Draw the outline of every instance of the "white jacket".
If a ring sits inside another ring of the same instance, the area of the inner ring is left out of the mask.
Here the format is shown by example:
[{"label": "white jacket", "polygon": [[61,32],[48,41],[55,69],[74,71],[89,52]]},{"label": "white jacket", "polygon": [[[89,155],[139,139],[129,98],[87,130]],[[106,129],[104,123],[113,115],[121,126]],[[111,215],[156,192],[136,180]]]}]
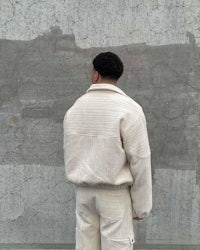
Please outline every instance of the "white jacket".
[{"label": "white jacket", "polygon": [[107,83],[99,83],[97,84],[92,84],[86,92],[76,100],[74,104],[68,109],[64,117],[63,124],[64,133],[63,142],[65,169],[66,178],[70,182],[76,185],[102,186],[111,185],[129,185],[133,208],[134,216],[142,217],[144,218],[148,216],[152,208],[152,187],[151,164],[151,155],[146,124],[146,119],[142,107],[115,85]]}]

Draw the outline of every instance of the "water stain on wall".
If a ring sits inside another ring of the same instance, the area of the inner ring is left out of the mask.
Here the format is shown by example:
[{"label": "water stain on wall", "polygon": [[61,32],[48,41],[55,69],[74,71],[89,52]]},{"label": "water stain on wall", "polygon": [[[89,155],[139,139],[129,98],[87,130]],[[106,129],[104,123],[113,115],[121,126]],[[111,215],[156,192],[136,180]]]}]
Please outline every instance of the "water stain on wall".
[{"label": "water stain on wall", "polygon": [[102,51],[112,51],[118,54],[124,62],[125,72],[118,84],[127,94],[141,104],[146,115],[152,153],[152,168],[187,169],[197,170],[199,168],[197,159],[199,154],[199,121],[200,83],[199,79],[200,65],[200,48],[196,47],[193,39],[189,45],[146,46],[146,44],[134,44],[125,46],[83,49],[76,46],[74,35],[63,35],[59,27],[55,27],[49,32],[30,41],[13,41],[4,39],[0,39],[0,125],[1,129],[0,152],[0,164],[30,164],[34,163],[55,166],[63,166],[62,136],[62,121],[66,111],[78,97],[82,95],[90,85],[90,72],[92,65],[92,58]]}]

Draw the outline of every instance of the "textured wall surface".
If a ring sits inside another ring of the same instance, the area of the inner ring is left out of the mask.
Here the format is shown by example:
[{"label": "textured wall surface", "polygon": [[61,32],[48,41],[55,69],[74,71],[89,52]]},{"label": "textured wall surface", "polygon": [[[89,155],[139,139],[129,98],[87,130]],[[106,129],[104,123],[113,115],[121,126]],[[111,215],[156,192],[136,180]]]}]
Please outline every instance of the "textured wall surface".
[{"label": "textured wall surface", "polygon": [[73,249],[75,229],[75,198],[72,186],[65,180],[63,152],[63,132],[62,123],[65,112],[90,86],[91,59],[102,51],[113,51],[121,57],[126,70],[117,85],[142,106],[146,115],[152,154],[153,182],[153,209],[151,215],[144,221],[134,223],[136,238],[135,249],[188,249],[200,249],[200,79],[199,16],[200,10],[199,1],[192,0],[186,1],[147,1],[146,5],[138,1],[124,1],[123,6],[121,1],[93,1],[33,1],[11,1],[0,0],[0,155],[0,248],[25,249],[35,248],[40,249],[53,248]]},{"label": "textured wall surface", "polygon": [[144,42],[150,45],[181,44],[188,43],[187,31],[195,35],[198,44],[200,44],[200,38],[199,34],[200,30],[200,4],[199,0],[148,0],[144,1],[138,0],[108,0],[50,0],[0,0],[0,18],[1,36],[6,38],[18,40],[25,40],[32,39],[44,33],[52,26],[59,25],[65,34],[74,34],[76,38],[76,45],[82,47],[87,48],[93,46],[97,47],[102,46],[112,46]]}]

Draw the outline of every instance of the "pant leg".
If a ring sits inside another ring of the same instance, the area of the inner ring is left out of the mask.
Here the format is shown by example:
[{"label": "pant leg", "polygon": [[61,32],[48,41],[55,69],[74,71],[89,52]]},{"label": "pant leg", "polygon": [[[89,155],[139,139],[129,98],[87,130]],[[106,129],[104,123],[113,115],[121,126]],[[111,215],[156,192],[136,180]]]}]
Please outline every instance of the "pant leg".
[{"label": "pant leg", "polygon": [[95,205],[95,194],[93,189],[77,187],[76,190],[76,228],[75,235],[76,239],[75,250],[101,250],[100,231],[99,226],[100,228],[100,219],[99,215],[96,210]]},{"label": "pant leg", "polygon": [[101,250],[132,250],[135,240],[133,226],[133,217],[132,210],[130,193],[128,187],[127,189],[111,190],[99,190],[96,195],[97,199],[96,201],[97,205],[97,209],[100,215],[100,221],[101,243]]}]

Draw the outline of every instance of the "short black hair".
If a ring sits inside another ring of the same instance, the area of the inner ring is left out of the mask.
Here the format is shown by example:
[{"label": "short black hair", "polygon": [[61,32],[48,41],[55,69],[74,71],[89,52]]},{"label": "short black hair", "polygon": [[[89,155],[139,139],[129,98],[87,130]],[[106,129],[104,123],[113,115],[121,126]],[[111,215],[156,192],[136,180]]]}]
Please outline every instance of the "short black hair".
[{"label": "short black hair", "polygon": [[120,58],[115,54],[111,52],[103,52],[99,54],[93,59],[93,66],[95,70],[99,72],[100,75],[104,78],[112,79],[117,80],[119,79],[123,72],[124,68],[123,64]]}]

